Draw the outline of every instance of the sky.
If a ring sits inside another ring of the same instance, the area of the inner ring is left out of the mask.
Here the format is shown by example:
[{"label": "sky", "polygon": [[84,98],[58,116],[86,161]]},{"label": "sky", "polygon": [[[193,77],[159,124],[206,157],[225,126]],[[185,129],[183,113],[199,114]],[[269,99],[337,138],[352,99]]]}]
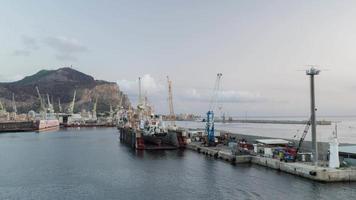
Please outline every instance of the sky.
[{"label": "sky", "polygon": [[311,65],[317,65],[321,72],[316,78],[316,103],[319,115],[356,115],[356,1],[340,0],[336,1],[300,0],[291,1],[275,0],[264,1],[252,0],[245,1],[233,0],[168,0],[130,0],[126,1],[114,0],[93,1],[89,0],[20,0],[12,1],[0,0],[0,82],[14,81],[43,69],[53,69],[71,66],[98,79],[117,82],[122,90],[128,94],[133,104],[137,103],[138,89],[138,77],[142,77],[143,91],[158,113],[168,113],[167,75],[172,81],[175,113],[187,113],[204,114],[208,109],[217,73],[222,73],[221,90],[218,94],[218,112],[233,116],[309,116],[309,80],[304,71]]}]

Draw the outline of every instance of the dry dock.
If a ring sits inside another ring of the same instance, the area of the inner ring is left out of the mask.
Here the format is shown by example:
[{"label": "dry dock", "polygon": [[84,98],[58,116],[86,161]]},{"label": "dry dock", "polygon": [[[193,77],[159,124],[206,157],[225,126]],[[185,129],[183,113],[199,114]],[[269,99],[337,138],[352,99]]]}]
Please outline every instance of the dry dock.
[{"label": "dry dock", "polygon": [[326,167],[318,166],[314,166],[310,163],[306,162],[284,162],[277,159],[270,158],[257,155],[239,155],[235,156],[229,151],[227,147],[204,147],[197,143],[192,143],[187,145],[187,148],[209,156],[224,160],[230,162],[234,164],[243,163],[250,163],[259,165],[263,166],[288,173],[306,178],[311,180],[323,182],[347,182],[356,181],[356,168],[344,168],[334,169]]}]

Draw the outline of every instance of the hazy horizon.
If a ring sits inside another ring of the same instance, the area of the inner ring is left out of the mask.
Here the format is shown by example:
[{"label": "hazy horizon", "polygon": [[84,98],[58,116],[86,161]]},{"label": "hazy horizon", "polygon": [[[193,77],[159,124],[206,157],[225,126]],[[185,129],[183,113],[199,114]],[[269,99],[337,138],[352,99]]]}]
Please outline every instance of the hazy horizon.
[{"label": "hazy horizon", "polygon": [[3,2],[0,11],[3,16],[0,20],[0,42],[3,46],[0,50],[0,82],[17,80],[37,72],[42,69],[54,69],[71,66],[75,69],[99,79],[116,82],[123,91],[128,94],[132,103],[136,104],[138,91],[137,78],[142,77],[144,91],[158,113],[168,113],[166,75],[173,81],[174,105],[176,113],[194,113],[203,115],[208,110],[208,103],[217,73],[222,72],[222,88],[221,99],[223,111],[232,116],[309,116],[309,81],[305,73],[306,65],[313,64],[319,65],[322,72],[316,78],[316,103],[319,116],[327,116],[356,115],[356,92],[356,58],[353,54],[356,50],[356,24],[352,22],[356,17],[356,1],[218,1],[107,1],[103,2],[91,1],[27,1]]}]

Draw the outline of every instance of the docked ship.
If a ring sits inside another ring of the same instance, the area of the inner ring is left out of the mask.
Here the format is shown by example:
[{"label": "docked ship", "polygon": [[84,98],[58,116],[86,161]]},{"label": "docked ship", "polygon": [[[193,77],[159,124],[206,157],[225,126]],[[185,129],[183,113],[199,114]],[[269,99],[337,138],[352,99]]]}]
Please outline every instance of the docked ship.
[{"label": "docked ship", "polygon": [[38,119],[34,121],[34,130],[37,131],[44,131],[48,130],[57,129],[59,128],[59,120],[57,119]]},{"label": "docked ship", "polygon": [[[141,96],[141,91],[139,91],[139,103],[136,110],[131,109],[119,112],[119,117],[118,128],[120,132],[120,141],[127,144],[135,149],[142,150],[164,150],[173,149],[184,148],[186,144],[185,135],[185,131],[182,129],[174,128],[170,128],[166,127],[160,115],[155,115],[151,106],[149,105],[146,97],[143,103]],[[140,84],[141,82],[139,78],[139,88],[141,88]]]},{"label": "docked ship", "polygon": [[[25,114],[17,114],[17,110],[15,100],[14,94],[13,93],[12,104],[12,112],[7,112],[5,108],[0,101],[0,132],[10,132],[33,131],[41,131],[58,128],[59,126],[59,121],[54,115],[53,107],[49,100],[48,94],[47,96],[48,102],[48,109],[45,108],[43,102],[42,97],[39,95],[41,106],[41,110],[40,114],[35,113],[34,111],[30,111],[27,115]],[[37,87],[36,87],[38,94],[40,93]]]}]

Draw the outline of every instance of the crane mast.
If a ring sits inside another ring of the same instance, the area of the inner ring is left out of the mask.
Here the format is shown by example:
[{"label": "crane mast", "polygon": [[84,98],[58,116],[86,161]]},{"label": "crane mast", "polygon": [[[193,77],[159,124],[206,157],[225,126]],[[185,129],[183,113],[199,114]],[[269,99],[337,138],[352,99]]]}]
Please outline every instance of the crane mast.
[{"label": "crane mast", "polygon": [[214,110],[216,102],[218,98],[218,93],[220,89],[220,85],[221,81],[222,73],[218,73],[216,79],[213,91],[213,94],[210,101],[209,110],[207,113],[206,124],[206,133],[208,137],[207,145],[214,145],[215,143],[215,137],[214,118]]},{"label": "crane mast", "polygon": [[168,95],[169,111],[169,120],[171,121],[171,125],[174,126],[175,126],[175,117],[173,103],[172,85],[172,81],[170,80],[168,76],[167,75],[168,89]]}]

